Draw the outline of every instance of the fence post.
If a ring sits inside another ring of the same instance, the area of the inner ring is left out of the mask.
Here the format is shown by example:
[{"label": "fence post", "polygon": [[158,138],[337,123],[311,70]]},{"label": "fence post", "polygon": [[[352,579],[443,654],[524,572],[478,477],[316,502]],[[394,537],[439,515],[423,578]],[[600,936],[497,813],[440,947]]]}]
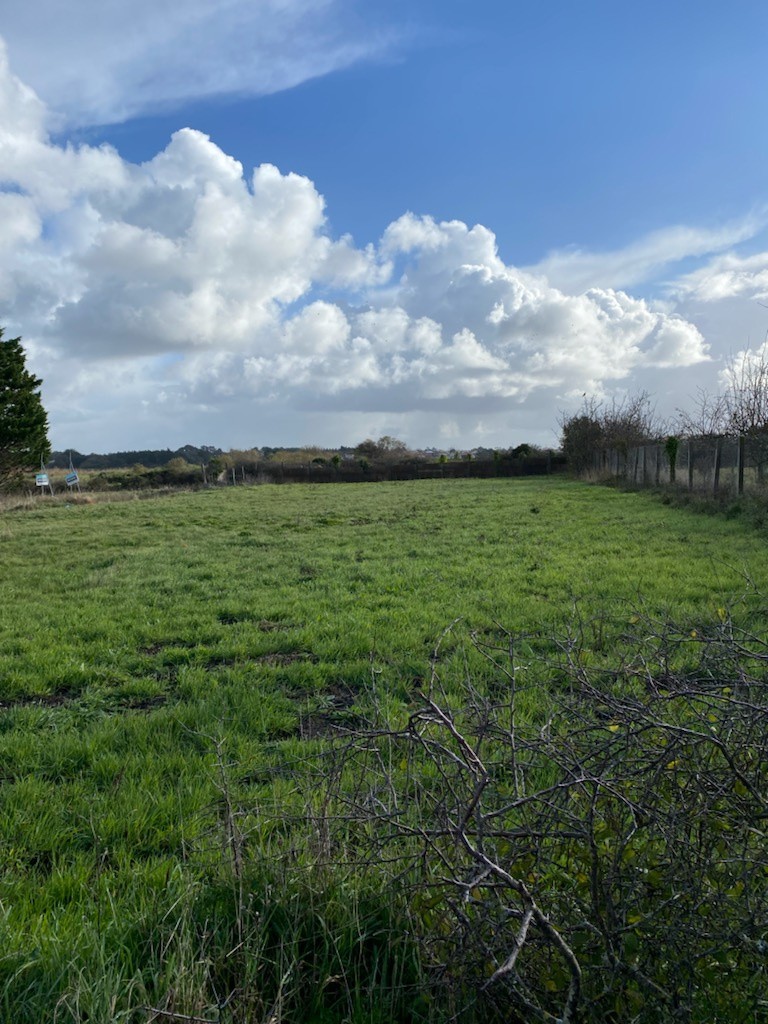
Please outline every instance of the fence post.
[{"label": "fence post", "polygon": [[655,485],[657,488],[660,484],[660,463],[661,463],[659,446],[658,444],[654,446],[655,460],[654,474],[655,478]]},{"label": "fence post", "polygon": [[719,490],[719,486],[722,452],[722,438],[718,437],[716,440],[714,460],[713,489],[713,494],[717,495]]},{"label": "fence post", "polygon": [[688,491],[692,491],[693,487],[693,470],[694,464],[692,439],[689,438],[688,442],[687,461]]},{"label": "fence post", "polygon": [[745,438],[743,434],[738,437],[737,473],[737,491],[740,496],[744,491],[744,467],[745,445]]}]

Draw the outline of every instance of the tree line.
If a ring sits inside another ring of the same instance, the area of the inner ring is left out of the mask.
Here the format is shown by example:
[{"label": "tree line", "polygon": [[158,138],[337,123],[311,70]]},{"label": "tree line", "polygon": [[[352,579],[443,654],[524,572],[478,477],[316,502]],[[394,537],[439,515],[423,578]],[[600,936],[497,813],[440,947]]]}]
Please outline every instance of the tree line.
[{"label": "tree line", "polygon": [[658,415],[651,396],[647,391],[627,395],[620,399],[602,400],[585,395],[581,408],[576,413],[562,413],[560,417],[561,449],[571,470],[578,473],[592,468],[595,453],[610,450],[626,455],[629,450],[648,444],[663,444],[670,455],[676,452],[680,439],[740,437],[748,441],[757,461],[761,466],[768,458],[768,350],[765,346],[758,350],[744,352],[729,360],[722,375],[722,389],[715,392],[699,389],[690,409],[678,409],[673,417],[664,419]]},{"label": "tree line", "polygon": [[44,468],[66,470],[72,467],[99,473],[123,470],[123,477],[102,480],[105,485],[120,487],[205,483],[222,479],[264,475],[286,479],[319,479],[325,470],[329,479],[387,479],[414,476],[428,462],[442,465],[441,475],[489,475],[474,467],[462,474],[459,466],[476,462],[494,464],[497,475],[508,475],[510,461],[530,460],[531,472],[537,459],[545,461],[547,472],[552,468],[552,452],[527,443],[505,449],[480,447],[470,450],[410,449],[403,440],[386,434],[377,439],[367,438],[355,446],[328,449],[313,445],[297,447],[261,447],[225,452],[216,446],[185,445],[177,449],[119,451],[102,454],[65,450],[52,452],[48,436],[48,418],[39,392],[43,382],[26,369],[26,354],[19,338],[5,339],[0,328],[0,485],[7,489],[22,488],[31,473]]}]

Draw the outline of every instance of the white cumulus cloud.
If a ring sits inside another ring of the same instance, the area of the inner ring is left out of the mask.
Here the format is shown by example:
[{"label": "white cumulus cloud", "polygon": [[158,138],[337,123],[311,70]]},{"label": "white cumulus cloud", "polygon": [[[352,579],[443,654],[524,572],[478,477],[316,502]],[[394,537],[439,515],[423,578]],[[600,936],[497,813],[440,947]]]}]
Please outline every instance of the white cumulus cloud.
[{"label": "white cumulus cloud", "polygon": [[[445,431],[487,444],[497,431],[499,444],[521,423],[531,440],[550,441],[557,408],[571,393],[631,384],[636,375],[693,367],[709,359],[706,339],[692,320],[604,283],[572,288],[552,281],[542,266],[524,269],[503,262],[490,228],[406,213],[387,228],[380,242],[359,247],[348,235],[335,238],[328,231],[323,198],[309,178],[265,164],[249,171],[196,129],[182,128],[152,160],[134,165],[109,146],[59,145],[48,136],[46,107],[12,72],[0,51],[0,309],[7,325],[23,334],[45,386],[57,443],[104,448],[208,441],[225,445],[307,441],[310,427],[321,442],[355,440],[336,431],[403,432],[412,443],[428,444]],[[755,261],[730,271],[757,277],[766,267]],[[678,284],[682,291],[705,287],[691,278]]]}]

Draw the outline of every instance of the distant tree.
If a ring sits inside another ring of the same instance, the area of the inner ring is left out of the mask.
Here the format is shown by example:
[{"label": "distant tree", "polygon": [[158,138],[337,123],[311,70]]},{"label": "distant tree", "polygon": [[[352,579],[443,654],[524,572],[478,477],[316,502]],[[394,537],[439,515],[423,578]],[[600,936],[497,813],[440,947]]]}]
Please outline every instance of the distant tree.
[{"label": "distant tree", "polygon": [[404,456],[408,451],[407,445],[400,439],[388,435],[384,435],[378,439],[378,446],[383,455],[390,458]]},{"label": "distant tree", "polygon": [[595,452],[603,447],[603,432],[601,423],[591,410],[585,410],[578,414],[563,418],[561,422],[561,446],[570,470],[574,472],[582,472],[590,466]]},{"label": "distant tree", "polygon": [[212,457],[208,464],[208,475],[211,480],[216,480],[233,468],[234,462],[231,456],[225,452]]},{"label": "distant tree", "polygon": [[22,479],[25,473],[31,472],[47,459],[50,452],[47,415],[42,403],[39,390],[43,381],[27,372],[25,354],[20,338],[4,340],[0,328],[0,483],[13,484]]},{"label": "distant tree", "polygon": [[[270,460],[281,464],[286,467],[306,467],[319,458],[327,460],[331,452],[315,445],[306,445],[300,447],[269,449],[271,453]],[[262,448],[262,452],[268,450]]]},{"label": "distant tree", "polygon": [[603,444],[605,448],[610,448],[626,454],[628,449],[652,442],[665,432],[657,417],[650,395],[645,390],[635,394],[626,395],[620,400],[613,399],[609,404],[600,404],[600,420],[603,432]]},{"label": "distant tree", "polygon": [[376,441],[368,438],[355,447],[355,454],[359,459],[364,458],[370,461],[397,461],[404,458],[408,455],[408,448],[404,441],[388,435],[384,435]]},{"label": "distant tree", "polygon": [[369,459],[377,457],[379,451],[377,443],[372,438],[367,438],[355,447],[354,454],[359,459],[364,458]]},{"label": "distant tree", "polygon": [[629,449],[655,440],[663,433],[662,424],[658,421],[649,394],[644,391],[634,395],[629,395],[620,400],[613,399],[608,405],[593,398],[586,398],[580,410],[574,414],[562,414],[560,418],[561,436],[561,446],[571,471],[582,472],[593,464],[594,454],[610,448],[625,455]]},{"label": "distant tree", "polygon": [[729,359],[723,377],[725,385],[721,400],[725,415],[726,429],[728,433],[742,436],[746,441],[749,460],[757,467],[759,480],[764,480],[768,458],[768,344],[758,349],[742,351]]},{"label": "distant tree", "polygon": [[768,346],[764,345],[756,350],[744,350],[730,357],[721,376],[723,391],[714,393],[699,388],[691,411],[678,410],[677,432],[690,439],[714,439],[726,436],[740,436],[745,440],[748,463],[756,466],[759,479],[764,479],[768,465]]},{"label": "distant tree", "polygon": [[167,463],[165,468],[170,474],[175,475],[184,474],[189,472],[194,467],[182,457],[174,457]]},{"label": "distant tree", "polygon": [[61,469],[68,469],[71,461],[74,466],[80,468],[85,456],[75,449],[68,449],[64,451],[55,451],[50,453],[47,464],[50,468]]},{"label": "distant tree", "polygon": [[678,410],[676,433],[688,438],[717,437],[727,433],[730,425],[728,419],[724,396],[720,394],[713,394],[699,387],[692,410]]},{"label": "distant tree", "polygon": [[723,402],[727,424],[733,432],[749,437],[768,434],[768,349],[764,346],[755,351],[745,351],[729,359],[724,375],[725,383]]},{"label": "distant tree", "polygon": [[213,455],[220,454],[221,450],[213,446],[206,445],[197,447],[192,445],[186,445],[176,450],[175,455],[184,459],[191,464],[207,463]]}]

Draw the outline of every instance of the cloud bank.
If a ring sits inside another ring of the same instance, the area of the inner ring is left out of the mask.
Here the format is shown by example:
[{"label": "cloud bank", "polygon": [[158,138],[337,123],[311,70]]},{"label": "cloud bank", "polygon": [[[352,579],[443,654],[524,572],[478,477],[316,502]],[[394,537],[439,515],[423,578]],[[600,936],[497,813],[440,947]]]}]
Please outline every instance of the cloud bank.
[{"label": "cloud bank", "polygon": [[188,127],[176,132],[162,151],[143,165],[128,163],[111,147],[57,145],[48,135],[46,106],[11,72],[4,49],[0,52],[0,321],[23,334],[44,385],[56,443],[88,448],[155,446],[193,441],[232,445],[251,443],[352,442],[370,432],[400,432],[416,445],[453,437],[466,446],[526,439],[552,442],[557,409],[580,395],[630,385],[640,376],[706,364],[709,344],[684,308],[737,295],[763,295],[768,287],[768,255],[740,259],[721,250],[754,230],[745,223],[715,232],[681,231],[651,236],[611,262],[626,267],[716,252],[710,263],[680,279],[664,306],[610,286],[611,275],[592,254],[555,258],[524,270],[503,262],[489,228],[405,213],[387,228],[379,243],[363,246],[328,232],[323,199],[309,178],[264,164],[248,172],[206,136]]}]

